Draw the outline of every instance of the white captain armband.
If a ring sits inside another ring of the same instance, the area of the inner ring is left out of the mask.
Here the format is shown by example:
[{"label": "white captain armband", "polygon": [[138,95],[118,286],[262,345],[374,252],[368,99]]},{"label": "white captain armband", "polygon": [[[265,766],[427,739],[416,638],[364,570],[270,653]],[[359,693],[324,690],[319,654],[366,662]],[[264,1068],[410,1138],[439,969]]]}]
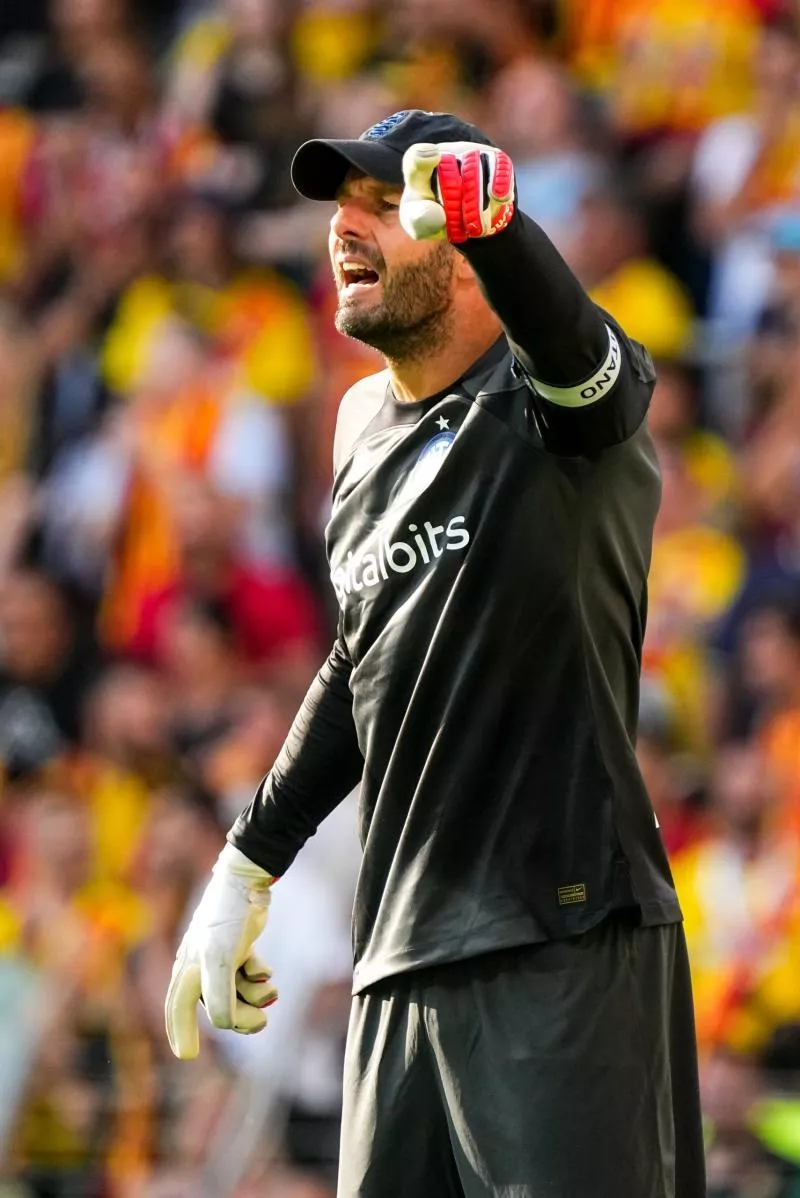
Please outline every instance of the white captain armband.
[{"label": "white captain armband", "polygon": [[613,388],[619,377],[621,369],[621,352],[617,336],[611,328],[606,326],[609,338],[609,347],[607,356],[598,370],[583,382],[569,386],[558,386],[544,383],[534,378],[525,370],[524,375],[528,384],[538,396],[558,406],[574,408],[590,405],[601,399]]}]

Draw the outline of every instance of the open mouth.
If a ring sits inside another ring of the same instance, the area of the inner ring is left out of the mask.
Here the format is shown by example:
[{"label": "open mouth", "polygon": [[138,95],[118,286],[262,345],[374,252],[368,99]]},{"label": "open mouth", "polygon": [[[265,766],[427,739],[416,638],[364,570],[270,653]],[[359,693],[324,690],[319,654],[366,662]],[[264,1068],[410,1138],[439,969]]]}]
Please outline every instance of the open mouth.
[{"label": "open mouth", "polygon": [[379,281],[378,272],[365,265],[348,263],[342,266],[342,291],[352,294],[360,291],[364,291],[376,285]]}]

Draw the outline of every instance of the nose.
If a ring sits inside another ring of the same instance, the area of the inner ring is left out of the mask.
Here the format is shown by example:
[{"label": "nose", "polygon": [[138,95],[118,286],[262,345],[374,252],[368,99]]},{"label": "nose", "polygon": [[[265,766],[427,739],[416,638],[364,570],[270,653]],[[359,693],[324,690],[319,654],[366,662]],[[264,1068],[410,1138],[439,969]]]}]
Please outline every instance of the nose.
[{"label": "nose", "polygon": [[356,198],[348,197],[340,202],[336,212],[331,221],[331,232],[340,240],[364,240],[368,238],[370,230],[370,218],[365,204]]}]

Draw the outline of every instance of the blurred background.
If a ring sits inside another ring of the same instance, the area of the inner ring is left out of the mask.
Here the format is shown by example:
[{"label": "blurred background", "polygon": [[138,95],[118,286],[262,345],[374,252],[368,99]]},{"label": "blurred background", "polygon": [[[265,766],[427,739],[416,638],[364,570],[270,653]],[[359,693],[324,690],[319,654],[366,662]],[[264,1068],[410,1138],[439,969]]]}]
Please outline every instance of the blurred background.
[{"label": "blurred background", "polygon": [[349,911],[358,858],[351,798],[312,841],[276,891],[264,950],[281,993],[265,1035],[251,1040],[208,1033],[199,1062],[174,1063],[162,1032],[162,1004],[176,944],[230,823],[270,765],[331,634],[332,611],[322,552],[335,408],[345,387],[377,366],[374,355],[333,332],[333,289],[325,254],[328,208],[296,200],[287,177],[292,150],[309,135],[353,136],[396,108],[452,109],[478,123],[515,157],[521,205],[547,229],[593,296],[650,349],[661,370],[650,418],[664,473],[664,495],[654,552],[639,753],[683,901],[695,979],[711,1198],[800,1197],[800,3],[748,0],[1,0],[0,18],[0,1198],[332,1198],[336,1168],[339,1083],[350,979]]}]

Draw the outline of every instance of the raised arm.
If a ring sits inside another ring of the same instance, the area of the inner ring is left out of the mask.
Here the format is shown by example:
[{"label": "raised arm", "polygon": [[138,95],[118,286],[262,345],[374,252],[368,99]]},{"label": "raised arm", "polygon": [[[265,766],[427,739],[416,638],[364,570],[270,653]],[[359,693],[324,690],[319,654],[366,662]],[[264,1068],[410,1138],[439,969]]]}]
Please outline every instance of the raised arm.
[{"label": "raised arm", "polygon": [[407,231],[419,239],[448,237],[468,259],[491,306],[501,320],[522,373],[528,383],[547,449],[567,455],[592,454],[627,439],[642,424],[656,378],[648,351],[628,339],[615,321],[594,304],[552,242],[536,223],[516,209],[513,174],[509,158],[495,147],[466,143],[413,146],[404,157],[405,188],[400,216]]}]

